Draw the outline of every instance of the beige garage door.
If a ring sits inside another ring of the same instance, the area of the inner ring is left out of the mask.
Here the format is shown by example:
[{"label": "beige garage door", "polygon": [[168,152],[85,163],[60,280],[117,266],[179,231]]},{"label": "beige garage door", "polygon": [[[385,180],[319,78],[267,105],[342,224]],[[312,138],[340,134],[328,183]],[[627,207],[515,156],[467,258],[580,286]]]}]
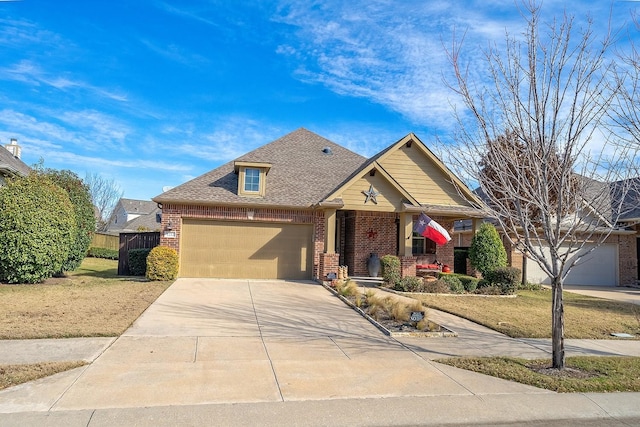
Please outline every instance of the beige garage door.
[{"label": "beige garage door", "polygon": [[180,258],[180,277],[244,278],[271,279],[312,279],[312,225],[304,224],[293,224],[192,220],[184,219],[182,227]]}]

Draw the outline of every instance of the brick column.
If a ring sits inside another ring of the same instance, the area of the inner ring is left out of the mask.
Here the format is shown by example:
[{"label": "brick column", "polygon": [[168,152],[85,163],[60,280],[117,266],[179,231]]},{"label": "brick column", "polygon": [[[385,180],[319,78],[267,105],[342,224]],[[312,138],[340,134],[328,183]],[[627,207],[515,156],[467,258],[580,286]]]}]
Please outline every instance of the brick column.
[{"label": "brick column", "polygon": [[408,277],[416,277],[416,263],[417,257],[411,256],[400,256],[401,270],[401,278]]},{"label": "brick column", "polygon": [[335,273],[337,278],[339,262],[339,254],[333,253],[334,254],[321,253],[319,259],[319,275],[318,279],[321,281],[326,280],[327,275],[330,273]]}]

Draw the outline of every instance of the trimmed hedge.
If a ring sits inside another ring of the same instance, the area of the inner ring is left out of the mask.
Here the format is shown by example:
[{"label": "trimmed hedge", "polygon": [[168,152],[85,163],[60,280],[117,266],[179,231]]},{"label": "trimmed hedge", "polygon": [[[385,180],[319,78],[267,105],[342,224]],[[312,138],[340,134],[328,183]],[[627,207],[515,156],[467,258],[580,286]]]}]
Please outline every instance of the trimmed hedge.
[{"label": "trimmed hedge", "polygon": [[489,272],[497,268],[503,267],[507,267],[507,254],[501,239],[495,227],[489,223],[483,223],[477,233],[473,236],[469,252],[469,258],[472,266],[484,276]]},{"label": "trimmed hedge", "polygon": [[401,277],[401,265],[399,257],[391,255],[385,255],[380,258],[382,273],[383,281],[386,287],[394,288],[400,283]]},{"label": "trimmed hedge", "polygon": [[119,251],[105,248],[95,247],[90,247],[87,252],[87,256],[89,257],[109,259],[116,260],[119,258]]},{"label": "trimmed hedge", "polygon": [[518,287],[522,273],[518,268],[512,267],[504,267],[492,270],[485,275],[482,282],[484,286],[496,286],[500,288],[502,294],[509,295],[515,293]]},{"label": "trimmed hedge", "polygon": [[133,276],[143,276],[146,274],[147,266],[147,258],[151,250],[152,249],[146,248],[140,248],[138,249],[130,249],[128,252],[129,270],[129,274]]},{"label": "trimmed hedge", "polygon": [[401,279],[394,287],[395,290],[405,292],[424,292],[423,279],[413,276],[406,276]]},{"label": "trimmed hedge", "polygon": [[163,246],[157,246],[151,250],[147,258],[147,262],[146,279],[157,281],[174,280],[177,276],[178,272],[178,254],[174,249]]}]

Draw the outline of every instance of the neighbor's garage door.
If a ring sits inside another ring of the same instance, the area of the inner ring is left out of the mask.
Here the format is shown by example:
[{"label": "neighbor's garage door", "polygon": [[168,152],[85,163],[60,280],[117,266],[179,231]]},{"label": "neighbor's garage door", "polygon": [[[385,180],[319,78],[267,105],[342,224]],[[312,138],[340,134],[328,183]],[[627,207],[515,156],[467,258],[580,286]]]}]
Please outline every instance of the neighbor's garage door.
[{"label": "neighbor's garage door", "polygon": [[184,219],[181,232],[180,265],[180,277],[250,278],[263,279],[312,279],[312,224],[293,224],[192,220]]},{"label": "neighbor's garage door", "polygon": [[[617,286],[618,282],[618,254],[616,245],[605,244],[598,247],[588,254],[581,260],[579,265],[575,266],[570,272],[564,282],[567,285],[587,285],[610,286]],[[530,283],[539,283],[550,284],[549,278],[534,261],[529,260],[527,264],[527,278]],[[588,249],[583,249],[583,254]]]}]

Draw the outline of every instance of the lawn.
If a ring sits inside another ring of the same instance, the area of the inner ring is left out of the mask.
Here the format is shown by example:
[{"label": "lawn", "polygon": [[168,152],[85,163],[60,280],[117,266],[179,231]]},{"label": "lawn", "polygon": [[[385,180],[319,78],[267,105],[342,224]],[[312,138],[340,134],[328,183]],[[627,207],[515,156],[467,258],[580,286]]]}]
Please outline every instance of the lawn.
[{"label": "lawn", "polygon": [[140,315],[172,282],[150,282],[138,277],[117,277],[117,261],[94,258],[86,258],[79,269],[63,278],[52,278],[42,284],[28,285],[0,285],[0,339],[64,338],[75,337],[120,336]]},{"label": "lawn", "polygon": [[455,358],[438,360],[438,362],[492,376],[558,392],[640,392],[640,358],[628,357],[566,357],[566,368],[562,373],[555,370],[545,370],[550,364],[550,360],[528,360],[524,359],[495,357],[489,358]]},{"label": "lawn", "polygon": [[[0,285],[0,339],[22,339],[115,336],[121,335],[172,282],[149,282],[140,277],[125,277],[117,276],[117,261],[86,257],[79,269],[63,278],[52,278],[41,284],[29,285]],[[0,365],[0,389],[47,376],[86,364],[81,361],[66,361],[19,365]]]},{"label": "lawn", "polygon": [[[457,315],[515,338],[551,338],[551,290],[544,289],[535,291],[518,291],[516,298],[465,296],[444,296],[420,294],[411,295],[420,300],[426,306]],[[618,333],[640,334],[640,307],[632,304],[602,299],[572,293],[564,291],[565,319],[565,338],[584,339],[612,339],[611,333]]]}]

